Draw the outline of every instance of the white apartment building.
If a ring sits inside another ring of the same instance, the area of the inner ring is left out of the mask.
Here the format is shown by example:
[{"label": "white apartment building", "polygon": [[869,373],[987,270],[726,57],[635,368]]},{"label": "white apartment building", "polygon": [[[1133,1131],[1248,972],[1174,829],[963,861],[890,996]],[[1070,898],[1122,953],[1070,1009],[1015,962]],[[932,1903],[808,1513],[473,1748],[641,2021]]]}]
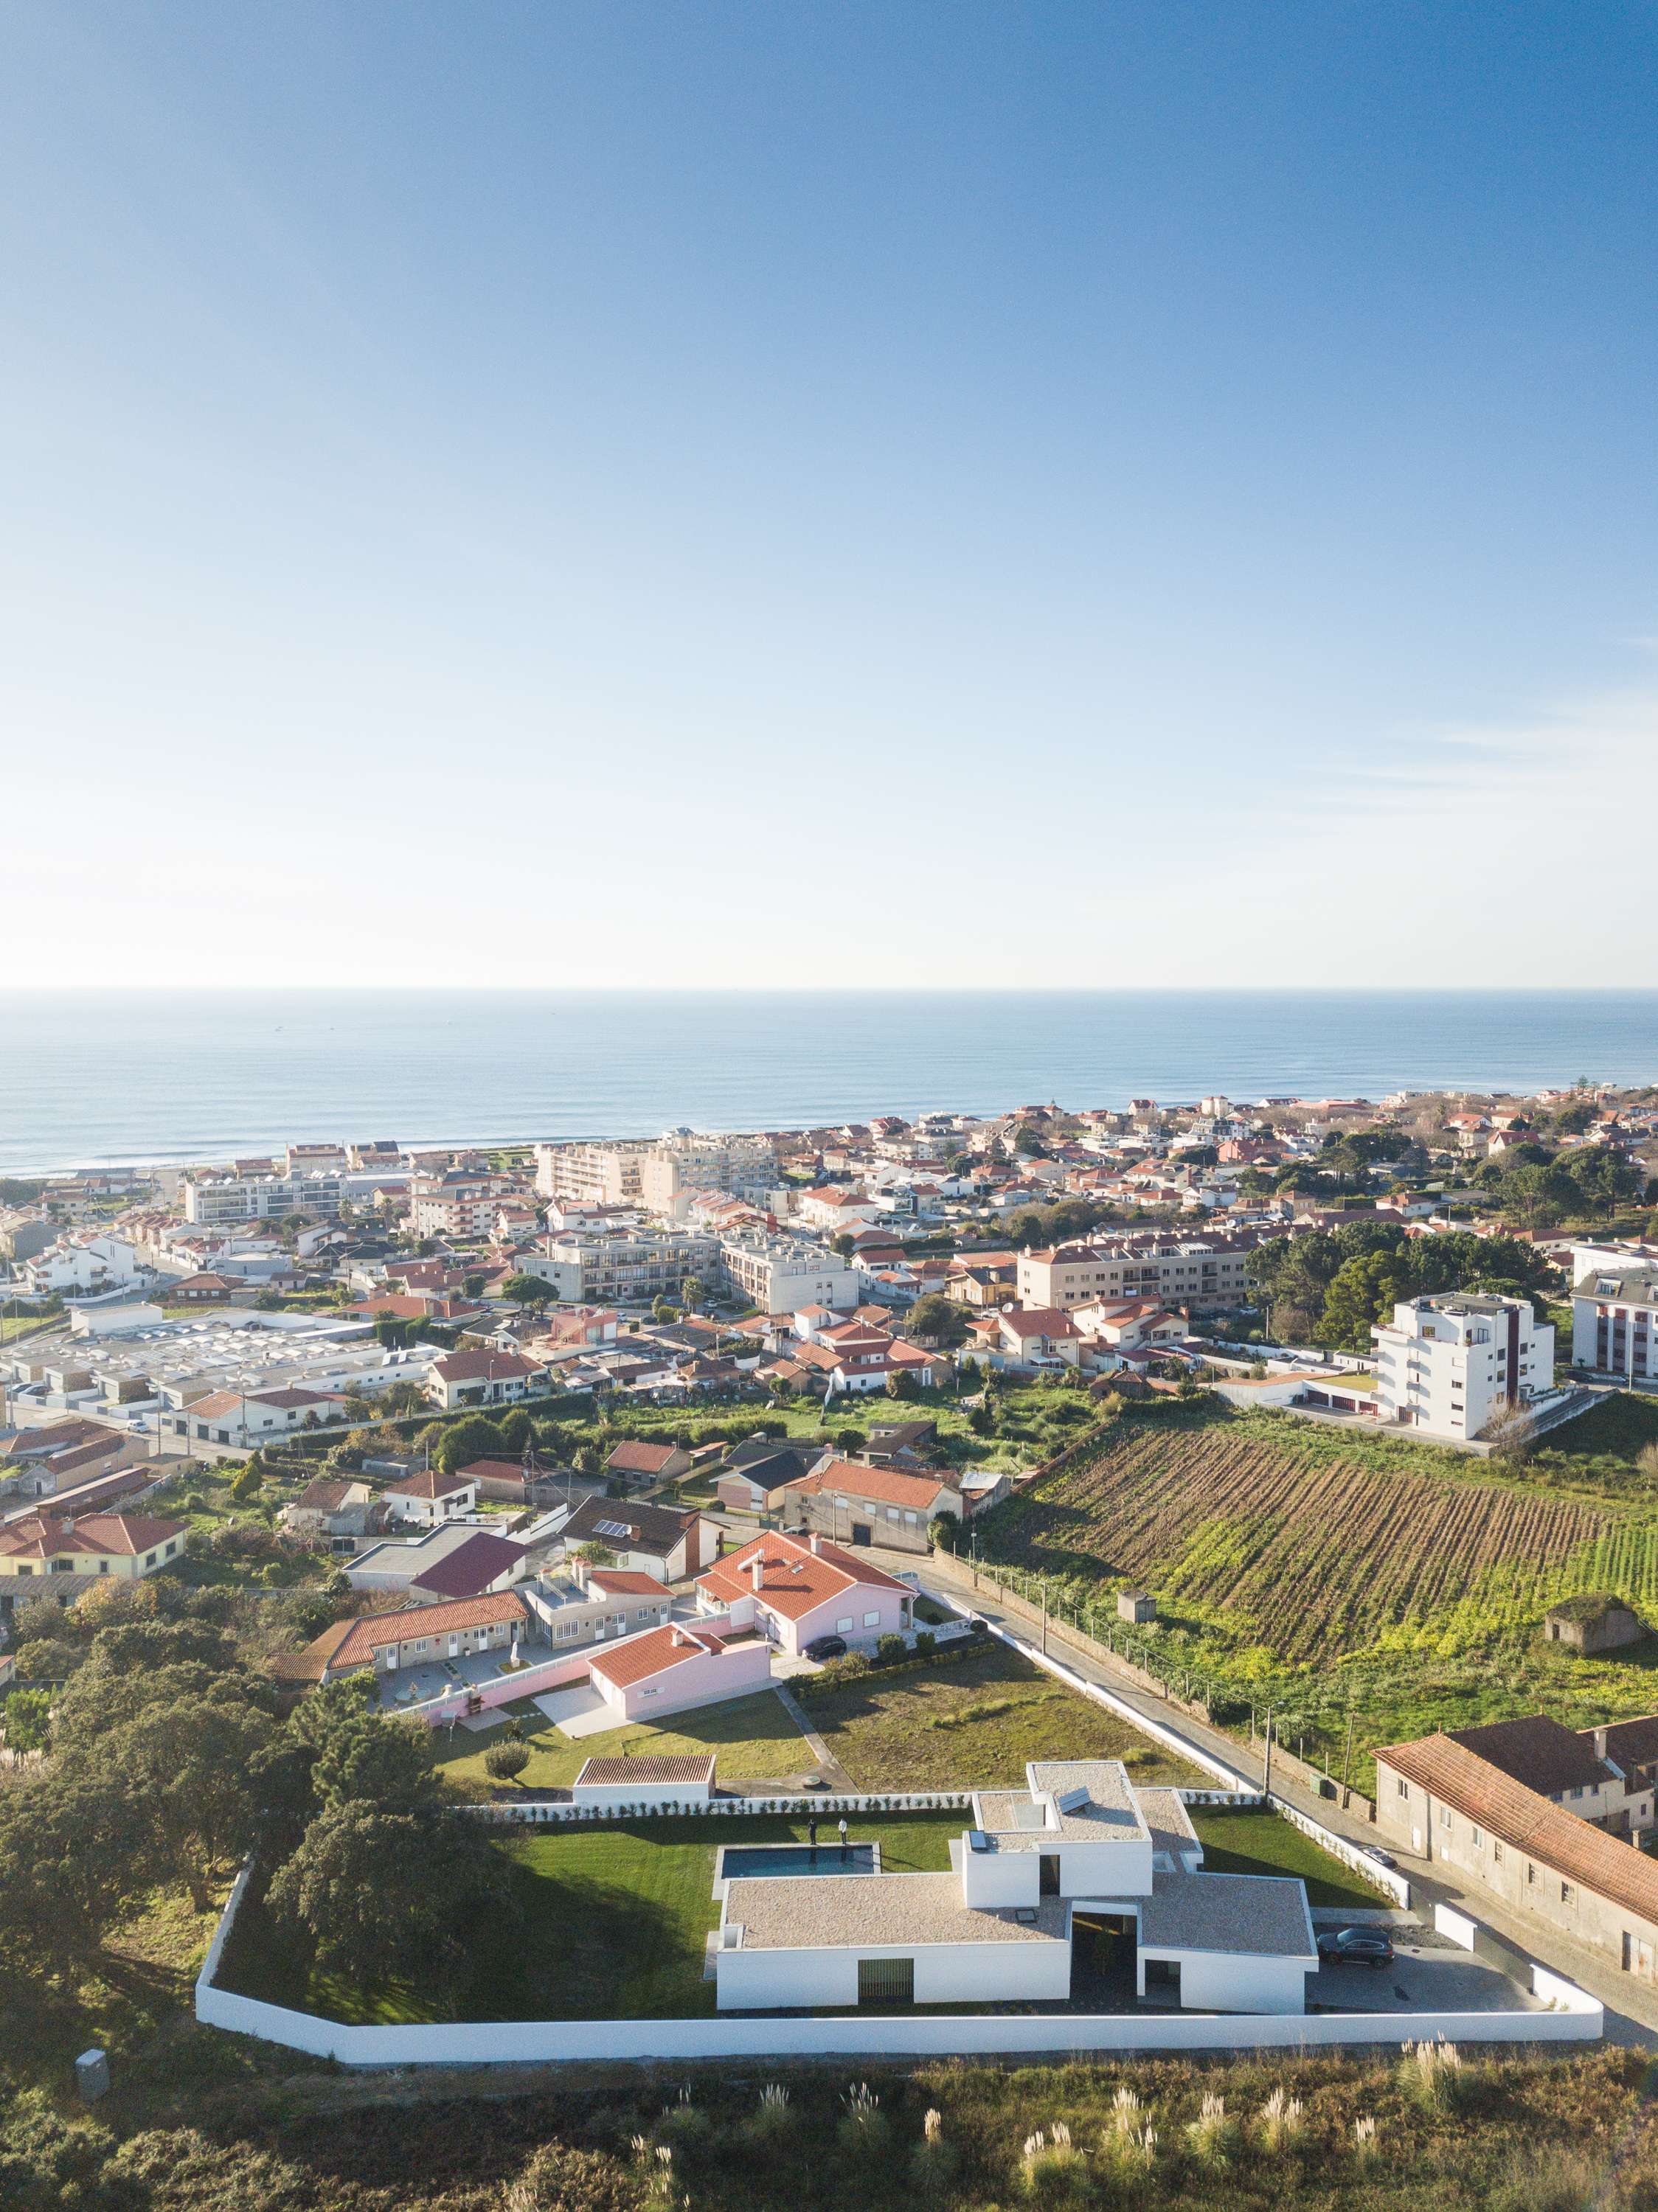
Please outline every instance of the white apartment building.
[{"label": "white apartment building", "polygon": [[186,1221],[195,1226],[222,1226],[256,1218],[279,1218],[291,1212],[333,1217],[338,1215],[344,1181],[339,1173],[280,1176],[186,1176],[181,1185]]},{"label": "white apartment building", "polygon": [[683,1279],[694,1275],[712,1289],[717,1281],[721,1248],[714,1237],[693,1232],[620,1230],[548,1234],[536,1249],[519,1255],[518,1267],[547,1282],[562,1302],[617,1305],[649,1304],[660,1297],[677,1301]]},{"label": "white apartment building", "polygon": [[1062,1310],[1097,1301],[1154,1298],[1164,1305],[1221,1310],[1248,1303],[1247,1262],[1252,1246],[1216,1238],[1165,1240],[1126,1239],[1070,1243],[1020,1255],[1017,1269],[1018,1301],[1021,1305]]},{"label": "white apartment building", "polygon": [[794,1313],[816,1304],[850,1312],[861,1302],[859,1272],[821,1246],[808,1241],[753,1228],[728,1232],[719,1246],[720,1264],[731,1287],[765,1313]]},{"label": "white apartment building", "polygon": [[490,1172],[476,1173],[452,1170],[439,1175],[415,1175],[411,1184],[411,1228],[418,1237],[481,1238],[492,1233],[503,1179]]},{"label": "white apartment building", "polygon": [[132,1243],[108,1235],[74,1239],[64,1237],[23,1263],[21,1272],[26,1291],[30,1296],[97,1294],[139,1280],[144,1273]]},{"label": "white apartment building", "polygon": [[541,1143],[535,1146],[535,1189],[540,1196],[599,1205],[629,1205],[641,1202],[641,1164],[649,1146],[643,1139],[607,1143]]},{"label": "white apartment building", "polygon": [[777,1163],[771,1143],[760,1138],[696,1132],[683,1128],[668,1133],[639,1156],[639,1189],[643,1204],[652,1212],[674,1221],[683,1220],[692,1199],[700,1194],[720,1194],[763,1204],[777,1180]]},{"label": "white apartment building", "polygon": [[1658,1247],[1631,1243],[1572,1247],[1573,1317],[1572,1357],[1575,1366],[1634,1381],[1658,1379]]},{"label": "white apartment building", "polygon": [[1392,1322],[1372,1329],[1378,1417],[1457,1442],[1476,1438],[1503,1406],[1526,1404],[1553,1389],[1554,1329],[1537,1322],[1529,1299],[1450,1292],[1397,1304]]}]

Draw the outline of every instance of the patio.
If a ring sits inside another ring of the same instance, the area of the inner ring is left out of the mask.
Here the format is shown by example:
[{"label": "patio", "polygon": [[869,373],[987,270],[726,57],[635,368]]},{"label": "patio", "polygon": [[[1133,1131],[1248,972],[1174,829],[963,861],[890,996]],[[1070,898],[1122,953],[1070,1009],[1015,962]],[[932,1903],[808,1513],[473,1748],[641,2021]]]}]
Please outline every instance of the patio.
[{"label": "patio", "polygon": [[453,1695],[467,1687],[496,1684],[506,1677],[502,1663],[507,1654],[501,1650],[463,1654],[454,1659],[440,1659],[424,1665],[403,1668],[378,1676],[377,1689],[381,1710],[387,1711],[404,1710],[439,1697]]}]

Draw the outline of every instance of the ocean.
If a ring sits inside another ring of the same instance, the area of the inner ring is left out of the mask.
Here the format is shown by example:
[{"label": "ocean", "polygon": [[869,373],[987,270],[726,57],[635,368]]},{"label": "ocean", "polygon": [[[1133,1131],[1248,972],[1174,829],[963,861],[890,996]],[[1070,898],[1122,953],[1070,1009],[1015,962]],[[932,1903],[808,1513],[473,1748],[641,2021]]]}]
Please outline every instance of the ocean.
[{"label": "ocean", "polygon": [[1531,1089],[1582,1078],[1630,1085],[1658,1079],[1658,992],[1350,993],[1276,991],[938,992],[935,993],[356,992],[0,993],[0,1175],[115,1163],[208,1160],[265,1152],[290,1139],[501,1140],[655,1134],[669,1127],[783,1127],[942,1109],[982,1111],[1053,1099],[1072,1106],[1119,1106],[1132,1097],[1382,1096],[1396,1089]]}]

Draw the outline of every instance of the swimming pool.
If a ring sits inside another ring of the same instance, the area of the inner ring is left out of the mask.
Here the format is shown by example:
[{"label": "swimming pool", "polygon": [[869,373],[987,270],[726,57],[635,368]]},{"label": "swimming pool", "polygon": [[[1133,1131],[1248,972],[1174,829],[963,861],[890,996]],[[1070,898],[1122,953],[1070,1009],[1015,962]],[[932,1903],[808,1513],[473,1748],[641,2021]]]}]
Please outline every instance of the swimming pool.
[{"label": "swimming pool", "polygon": [[728,1846],[722,1849],[718,1880],[827,1875],[866,1874],[878,1872],[878,1847],[874,1842],[850,1842],[843,1849],[838,1839],[811,1845]]}]

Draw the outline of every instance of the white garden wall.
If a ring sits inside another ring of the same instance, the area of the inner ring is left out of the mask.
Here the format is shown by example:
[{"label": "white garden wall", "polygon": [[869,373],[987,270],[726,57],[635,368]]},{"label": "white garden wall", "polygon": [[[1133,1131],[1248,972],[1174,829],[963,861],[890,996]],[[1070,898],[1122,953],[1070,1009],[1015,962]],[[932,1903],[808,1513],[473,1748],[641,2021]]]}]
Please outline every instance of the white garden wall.
[{"label": "white garden wall", "polygon": [[1441,2037],[1457,2042],[1571,2042],[1599,2039],[1604,2025],[1601,2005],[1561,1978],[1533,1966],[1533,1993],[1555,2008],[1548,2011],[1355,2014],[1190,2016],[1185,2014],[854,2016],[830,2019],[748,2018],[349,2027],[221,1990],[214,1980],[248,1879],[244,1873],[234,1887],[196,1984],[196,2016],[200,2022],[353,2066],[668,2059],[710,2060],[732,2057],[999,2054],[1380,2045]]}]

